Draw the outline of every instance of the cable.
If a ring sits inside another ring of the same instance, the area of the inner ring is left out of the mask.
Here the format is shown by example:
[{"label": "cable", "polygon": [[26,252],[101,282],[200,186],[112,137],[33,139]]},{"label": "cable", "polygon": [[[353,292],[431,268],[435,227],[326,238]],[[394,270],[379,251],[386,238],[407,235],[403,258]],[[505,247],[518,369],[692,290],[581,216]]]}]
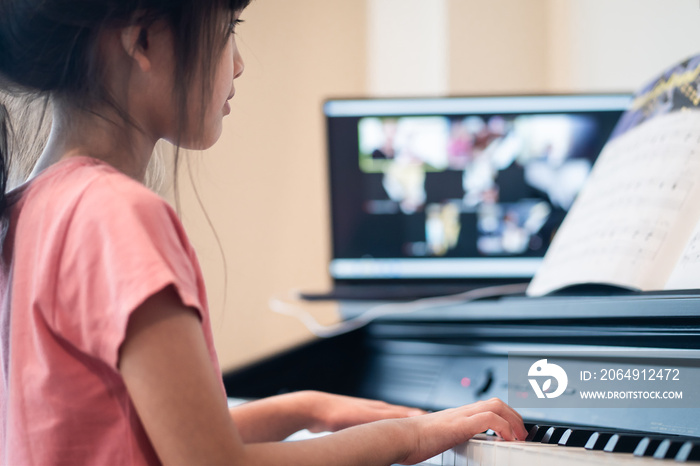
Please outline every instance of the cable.
[{"label": "cable", "polygon": [[405,303],[390,303],[376,306],[369,309],[365,312],[351,319],[331,325],[322,325],[307,311],[300,306],[286,302],[281,299],[273,297],[269,301],[269,308],[276,313],[297,318],[315,335],[322,338],[329,338],[349,332],[365,326],[375,319],[390,315],[407,314],[426,309],[460,303],[465,303],[479,299],[512,295],[524,293],[527,289],[528,283],[519,283],[517,284],[503,285],[480,288],[457,294],[444,296],[424,298]]}]

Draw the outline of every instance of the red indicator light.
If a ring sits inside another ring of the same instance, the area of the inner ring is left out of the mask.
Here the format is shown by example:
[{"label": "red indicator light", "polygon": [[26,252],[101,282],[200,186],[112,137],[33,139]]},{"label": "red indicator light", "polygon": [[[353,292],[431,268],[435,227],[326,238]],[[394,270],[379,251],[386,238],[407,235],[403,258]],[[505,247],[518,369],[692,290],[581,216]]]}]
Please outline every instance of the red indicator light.
[{"label": "red indicator light", "polygon": [[471,384],[471,380],[467,377],[465,377],[461,379],[461,386],[465,388],[469,387]]}]

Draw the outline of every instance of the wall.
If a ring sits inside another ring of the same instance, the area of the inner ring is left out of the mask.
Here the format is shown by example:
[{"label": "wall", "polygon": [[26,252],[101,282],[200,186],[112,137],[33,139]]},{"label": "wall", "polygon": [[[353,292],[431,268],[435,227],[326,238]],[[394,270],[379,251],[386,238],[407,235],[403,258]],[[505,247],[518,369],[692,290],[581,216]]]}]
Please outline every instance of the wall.
[{"label": "wall", "polygon": [[[328,250],[324,131],[321,109],[322,99],[331,96],[363,95],[365,91],[366,67],[365,63],[366,11],[364,2],[337,0],[255,0],[243,15],[244,23],[237,30],[239,46],[246,64],[245,73],[237,81],[232,115],[225,120],[224,134],[218,144],[204,154],[190,154],[193,175],[201,200],[223,245],[227,267],[225,276],[220,250],[189,183],[186,168],[180,172],[183,220],[200,257],[207,284],[217,349],[223,369],[241,365],[308,339],[309,333],[294,319],[273,314],[266,305],[269,296],[286,294],[294,288],[322,290],[329,286],[326,270]],[[336,320],[334,306],[311,310],[324,322]]]},{"label": "wall", "polygon": [[[227,262],[226,277],[217,244],[183,170],[182,181],[183,219],[201,258],[210,297],[217,348],[224,369],[237,367],[310,339],[310,333],[294,319],[270,313],[267,298],[298,288],[321,290],[329,286],[326,268],[329,250],[324,133],[321,104],[324,97],[540,92],[545,91],[632,90],[670,64],[700,50],[700,5],[697,0],[302,0],[255,0],[242,17],[247,21],[239,28],[239,42],[246,61],[246,71],[237,83],[232,115],[226,120],[223,138],[212,150],[190,157],[201,200],[220,238]],[[338,319],[333,305],[308,308],[325,324]]]},{"label": "wall", "polygon": [[368,79],[367,90],[368,94],[379,97],[423,95],[443,95],[449,93],[449,37],[448,0],[367,0],[367,75]]},{"label": "wall", "polygon": [[700,3],[695,0],[530,0],[526,2],[515,0],[498,0],[487,2],[476,0],[450,0],[449,55],[450,94],[493,93],[592,91],[632,91],[666,67],[700,51]]},{"label": "wall", "polygon": [[548,15],[549,5],[547,0],[499,0],[486,2],[479,0],[451,0],[449,19],[449,77],[450,93],[454,95],[541,92],[547,90],[548,31]]},{"label": "wall", "polygon": [[548,87],[555,90],[635,90],[665,68],[700,51],[700,3],[696,0],[549,0],[549,38]]}]

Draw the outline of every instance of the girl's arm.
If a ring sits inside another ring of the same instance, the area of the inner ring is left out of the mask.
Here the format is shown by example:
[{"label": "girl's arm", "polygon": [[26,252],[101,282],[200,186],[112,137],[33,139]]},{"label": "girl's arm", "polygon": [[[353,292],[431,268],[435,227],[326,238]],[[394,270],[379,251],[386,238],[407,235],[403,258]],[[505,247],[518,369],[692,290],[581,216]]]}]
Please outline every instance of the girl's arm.
[{"label": "girl's arm", "polygon": [[425,414],[422,410],[389,404],[385,402],[338,395],[314,391],[301,391],[253,401],[231,408],[230,412],[244,443],[268,442],[282,440],[297,431],[307,429],[313,432],[333,432],[360,424],[386,419],[407,417]]},{"label": "girl's arm", "polygon": [[526,433],[520,417],[508,406],[496,400],[414,417],[379,421],[354,427],[317,439],[295,442],[245,444],[228,411],[225,397],[220,388],[220,378],[210,361],[199,319],[193,310],[184,307],[174,290],[169,287],[149,299],[134,312],[130,320],[125,340],[121,348],[119,368],[138,414],[157,453],[163,464],[301,465],[386,465],[398,462],[411,464],[433,456],[489,428],[508,440],[525,437]]}]

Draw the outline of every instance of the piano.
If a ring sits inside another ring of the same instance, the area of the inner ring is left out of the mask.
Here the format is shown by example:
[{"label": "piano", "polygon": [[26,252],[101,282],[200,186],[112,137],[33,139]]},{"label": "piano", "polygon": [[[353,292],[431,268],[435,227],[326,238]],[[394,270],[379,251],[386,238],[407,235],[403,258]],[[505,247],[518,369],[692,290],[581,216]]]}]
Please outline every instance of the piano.
[{"label": "piano", "polygon": [[[356,331],[328,339],[321,339],[250,366],[223,375],[229,397],[254,398],[305,389],[315,389],[437,410],[495,397],[508,401],[508,356],[514,352],[569,355],[585,365],[588,352],[623,351],[642,354],[681,355],[685,361],[684,373],[693,378],[700,375],[700,291],[625,293],[591,290],[578,294],[564,294],[539,298],[517,296],[454,304],[383,317]],[[489,431],[422,464],[429,465],[594,465],[603,464],[658,465],[679,462],[700,462],[700,408],[689,401],[681,408],[575,408],[571,407],[519,408],[530,434],[525,442],[505,442]],[[340,302],[342,316],[348,320],[381,303],[361,301]],[[700,390],[695,385],[688,397]]]}]

